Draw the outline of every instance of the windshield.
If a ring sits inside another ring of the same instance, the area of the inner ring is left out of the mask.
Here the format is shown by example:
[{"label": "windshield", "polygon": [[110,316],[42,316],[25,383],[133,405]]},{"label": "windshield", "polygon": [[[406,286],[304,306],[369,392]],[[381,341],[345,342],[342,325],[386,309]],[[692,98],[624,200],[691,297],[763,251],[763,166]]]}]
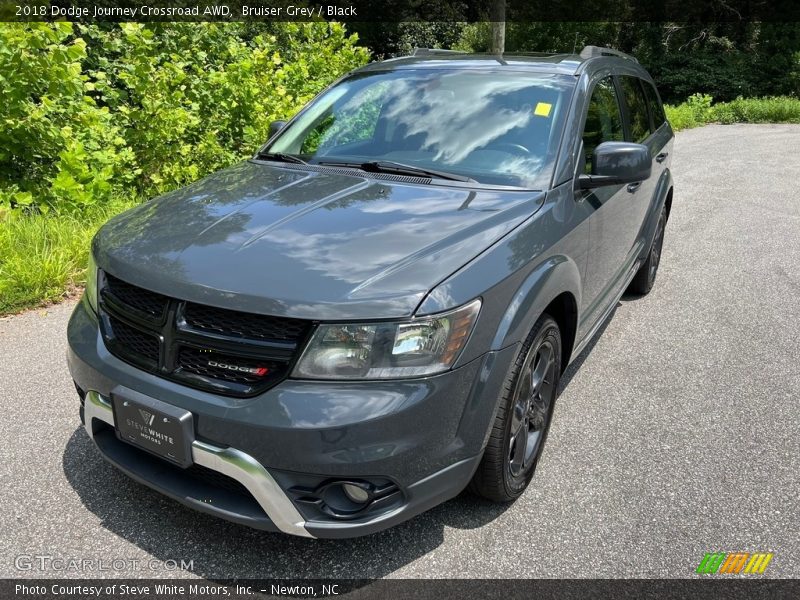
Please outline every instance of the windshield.
[{"label": "windshield", "polygon": [[574,82],[569,76],[507,71],[431,70],[422,69],[357,74],[344,80],[314,100],[264,151],[270,153],[295,155],[310,163],[358,165],[375,161],[383,161],[472,178],[480,183],[540,189],[548,186],[563,121]]}]

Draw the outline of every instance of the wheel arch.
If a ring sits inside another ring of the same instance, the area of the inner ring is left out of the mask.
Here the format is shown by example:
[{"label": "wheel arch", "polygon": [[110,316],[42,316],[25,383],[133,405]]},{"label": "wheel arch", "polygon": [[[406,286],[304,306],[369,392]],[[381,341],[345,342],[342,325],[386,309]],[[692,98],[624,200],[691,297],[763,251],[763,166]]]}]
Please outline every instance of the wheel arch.
[{"label": "wheel arch", "polygon": [[642,226],[642,233],[640,234],[644,239],[643,248],[641,258],[645,258],[650,249],[662,207],[666,207],[667,217],[668,221],[671,209],[673,193],[673,181],[671,173],[669,169],[665,169],[659,180],[656,188],[653,194],[650,206],[649,213]]},{"label": "wheel arch", "polygon": [[562,372],[568,364],[575,342],[579,317],[581,279],[579,267],[570,257],[556,254],[533,270],[517,290],[510,302],[499,324],[492,343],[492,348],[497,349],[522,341],[528,336],[531,327],[543,313],[547,313],[558,323],[562,338]]},{"label": "wheel arch", "polygon": [[670,185],[665,201],[666,212],[667,220],[669,220],[671,210],[673,195],[673,190],[674,188],[670,181]]},{"label": "wheel arch", "polygon": [[569,363],[573,350],[577,332],[578,314],[577,302],[574,295],[571,292],[565,291],[552,300],[545,308],[543,312],[549,315],[555,320],[559,327],[561,334],[561,372],[563,373]]}]

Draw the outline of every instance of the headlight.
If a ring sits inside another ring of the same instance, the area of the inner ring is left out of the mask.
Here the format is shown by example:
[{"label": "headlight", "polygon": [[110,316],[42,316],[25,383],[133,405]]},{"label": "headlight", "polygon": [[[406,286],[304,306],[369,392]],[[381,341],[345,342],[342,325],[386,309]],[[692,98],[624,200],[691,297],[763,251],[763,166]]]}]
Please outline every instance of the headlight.
[{"label": "headlight", "polygon": [[97,310],[97,288],[98,270],[90,248],[88,266],[86,276],[86,281],[84,295],[89,305],[94,311],[96,314]]},{"label": "headlight", "polygon": [[316,379],[382,379],[424,376],[446,371],[452,366],[465,345],[477,317],[481,304],[479,299],[450,312],[398,322],[351,324],[323,324],[318,327],[293,371],[293,377]]}]

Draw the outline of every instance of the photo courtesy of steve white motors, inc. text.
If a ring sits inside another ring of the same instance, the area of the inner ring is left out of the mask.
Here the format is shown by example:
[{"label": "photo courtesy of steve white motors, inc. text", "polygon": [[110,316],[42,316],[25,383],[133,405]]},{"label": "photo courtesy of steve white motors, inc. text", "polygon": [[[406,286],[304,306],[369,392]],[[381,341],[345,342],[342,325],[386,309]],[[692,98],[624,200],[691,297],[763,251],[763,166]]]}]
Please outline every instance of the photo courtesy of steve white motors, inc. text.
[{"label": "photo courtesy of steve white motors, inc. text", "polygon": [[160,583],[141,583],[137,584],[113,583],[92,585],[63,583],[53,584],[15,584],[15,592],[16,596],[45,596],[49,594],[53,596],[103,597],[122,596],[183,596],[187,594],[196,597],[220,598],[231,596],[237,597],[268,593],[274,596],[297,596],[302,597],[331,596],[340,595],[340,584],[322,584],[318,586],[305,584],[290,585],[272,584],[267,587],[237,584],[232,586],[209,583],[199,583],[181,584],[168,582]]},{"label": "photo courtesy of steve white motors, inc. text", "polygon": [[244,5],[233,8],[225,4],[216,4],[170,7],[145,5],[133,7],[105,6],[91,5],[87,6],[21,5],[15,5],[15,15],[20,18],[56,18],[79,19],[83,18],[100,19],[130,19],[159,17],[243,17],[277,19],[299,19],[357,17],[357,9],[352,6],[284,6]]}]

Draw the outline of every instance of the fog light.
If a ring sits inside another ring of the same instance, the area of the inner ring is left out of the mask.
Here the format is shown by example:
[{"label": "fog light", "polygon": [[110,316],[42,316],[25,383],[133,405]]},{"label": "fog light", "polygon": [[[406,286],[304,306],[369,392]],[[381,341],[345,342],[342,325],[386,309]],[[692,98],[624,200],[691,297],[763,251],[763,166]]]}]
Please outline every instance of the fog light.
[{"label": "fog light", "polygon": [[344,492],[348,499],[355,503],[360,504],[366,503],[370,497],[369,492],[364,488],[348,483],[342,484],[342,487]]}]

